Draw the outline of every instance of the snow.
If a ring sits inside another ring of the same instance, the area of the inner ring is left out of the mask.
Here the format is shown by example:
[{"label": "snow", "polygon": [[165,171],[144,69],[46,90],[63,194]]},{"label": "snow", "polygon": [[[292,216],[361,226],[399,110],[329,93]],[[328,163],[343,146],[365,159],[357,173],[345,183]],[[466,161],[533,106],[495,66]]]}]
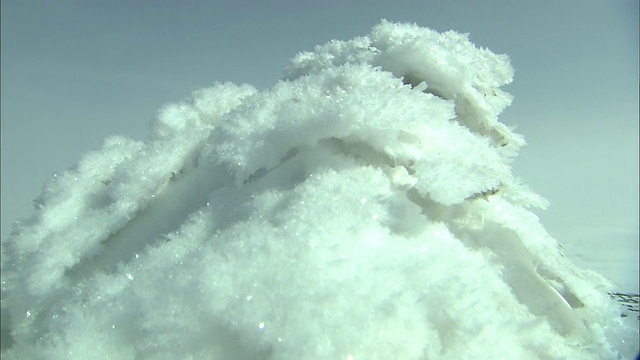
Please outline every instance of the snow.
[{"label": "snow", "polygon": [[511,165],[525,140],[498,121],[498,115],[511,101],[510,95],[499,89],[514,77],[508,57],[475,47],[466,36],[451,31],[441,34],[418,26],[381,21],[367,36],[348,41],[333,41],[292,58],[283,80],[263,92],[248,85],[220,84],[194,92],[189,100],[162,108],[145,143],[117,136],[107,139],[102,149],[85,155],[76,166],[47,183],[33,216],[20,224],[2,249],[3,299],[3,358],[146,358],[270,358],[400,358],[404,359],[513,358],[632,358],[638,348],[638,323],[607,295],[613,285],[600,275],[580,268],[565,259],[555,239],[548,235],[532,211],[548,204],[511,173]]}]

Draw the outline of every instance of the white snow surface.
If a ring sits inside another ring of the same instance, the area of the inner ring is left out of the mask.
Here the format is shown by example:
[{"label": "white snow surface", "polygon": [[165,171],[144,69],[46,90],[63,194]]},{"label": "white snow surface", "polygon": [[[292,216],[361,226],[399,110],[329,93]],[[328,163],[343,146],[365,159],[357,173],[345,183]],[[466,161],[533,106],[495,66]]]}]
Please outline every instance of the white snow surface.
[{"label": "white snow surface", "polygon": [[266,92],[247,85],[219,84],[194,92],[188,100],[165,107],[152,124],[152,134],[145,143],[122,137],[107,138],[102,149],[86,154],[76,166],[47,182],[33,216],[17,224],[11,238],[2,244],[2,359],[333,359],[600,359],[633,358],[638,348],[637,321],[608,297],[612,285],[598,274],[577,267],[564,258],[556,241],[547,234],[530,209],[546,207],[546,202],[512,175],[510,165],[525,140],[497,120],[512,98],[499,88],[512,81],[513,71],[506,56],[475,47],[464,35],[381,21],[369,35],[348,41],[333,41],[293,57],[282,79]]}]

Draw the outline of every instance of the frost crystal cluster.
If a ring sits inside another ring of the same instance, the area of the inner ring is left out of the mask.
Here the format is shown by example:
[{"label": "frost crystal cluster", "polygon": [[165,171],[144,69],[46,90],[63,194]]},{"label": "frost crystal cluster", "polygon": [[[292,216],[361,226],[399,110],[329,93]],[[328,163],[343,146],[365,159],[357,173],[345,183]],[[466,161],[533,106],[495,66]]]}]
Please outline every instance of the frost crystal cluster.
[{"label": "frost crystal cluster", "polygon": [[557,242],[548,235],[529,208],[544,207],[546,203],[511,174],[510,166],[524,140],[497,119],[512,98],[499,88],[512,80],[513,71],[506,56],[475,47],[465,35],[382,21],[366,37],[331,42],[293,57],[282,80],[264,92],[247,85],[221,84],[194,92],[189,100],[163,108],[152,124],[152,135],[145,143],[122,137],[110,137],[100,150],[86,154],[72,169],[51,179],[36,203],[36,214],[17,225],[12,237],[3,244],[2,359],[610,359],[633,356],[637,346],[637,331],[623,323],[619,308],[607,297],[608,283],[595,273],[579,269],[562,257]]}]

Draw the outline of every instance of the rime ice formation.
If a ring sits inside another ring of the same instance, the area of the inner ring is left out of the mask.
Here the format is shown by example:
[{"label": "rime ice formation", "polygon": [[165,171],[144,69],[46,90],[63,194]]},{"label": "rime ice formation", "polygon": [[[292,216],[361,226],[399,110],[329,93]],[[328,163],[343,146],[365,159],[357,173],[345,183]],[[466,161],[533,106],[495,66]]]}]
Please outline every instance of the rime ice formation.
[{"label": "rime ice formation", "polygon": [[508,58],[476,47],[463,35],[382,21],[368,36],[348,41],[334,41],[293,58],[282,79],[267,91],[227,83],[196,91],[188,101],[165,107],[152,125],[152,134],[145,143],[118,136],[107,139],[102,149],[85,155],[75,167],[53,178],[45,187],[32,217],[18,224],[12,237],[3,244],[2,268],[3,282],[3,359],[122,359],[464,359],[606,359],[635,356],[638,329],[623,323],[619,307],[608,298],[606,280],[569,263],[529,209],[546,203],[511,174],[510,164],[524,140],[496,119],[512,99],[499,88],[513,80]]}]

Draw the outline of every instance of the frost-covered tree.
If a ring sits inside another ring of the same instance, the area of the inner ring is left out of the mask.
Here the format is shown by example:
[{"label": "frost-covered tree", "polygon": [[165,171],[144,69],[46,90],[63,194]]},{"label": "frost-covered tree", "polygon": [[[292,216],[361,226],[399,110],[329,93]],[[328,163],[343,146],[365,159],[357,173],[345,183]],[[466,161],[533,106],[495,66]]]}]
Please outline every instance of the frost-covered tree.
[{"label": "frost-covered tree", "polygon": [[152,134],[145,143],[122,137],[109,138],[100,150],[85,155],[76,166],[47,183],[34,216],[17,225],[13,236],[3,244],[2,271],[3,359],[197,359],[212,358],[225,359],[609,359],[634,356],[638,331],[622,322],[619,307],[607,297],[608,283],[596,273],[579,269],[563,257],[556,241],[547,234],[530,208],[543,208],[547,203],[511,174],[510,164],[525,141],[497,119],[512,98],[499,88],[512,81],[513,71],[506,56],[473,46],[465,35],[382,21],[369,35],[348,41],[333,41],[292,58],[283,79],[267,91],[227,83],[194,92],[189,100],[165,107],[152,125]]}]

